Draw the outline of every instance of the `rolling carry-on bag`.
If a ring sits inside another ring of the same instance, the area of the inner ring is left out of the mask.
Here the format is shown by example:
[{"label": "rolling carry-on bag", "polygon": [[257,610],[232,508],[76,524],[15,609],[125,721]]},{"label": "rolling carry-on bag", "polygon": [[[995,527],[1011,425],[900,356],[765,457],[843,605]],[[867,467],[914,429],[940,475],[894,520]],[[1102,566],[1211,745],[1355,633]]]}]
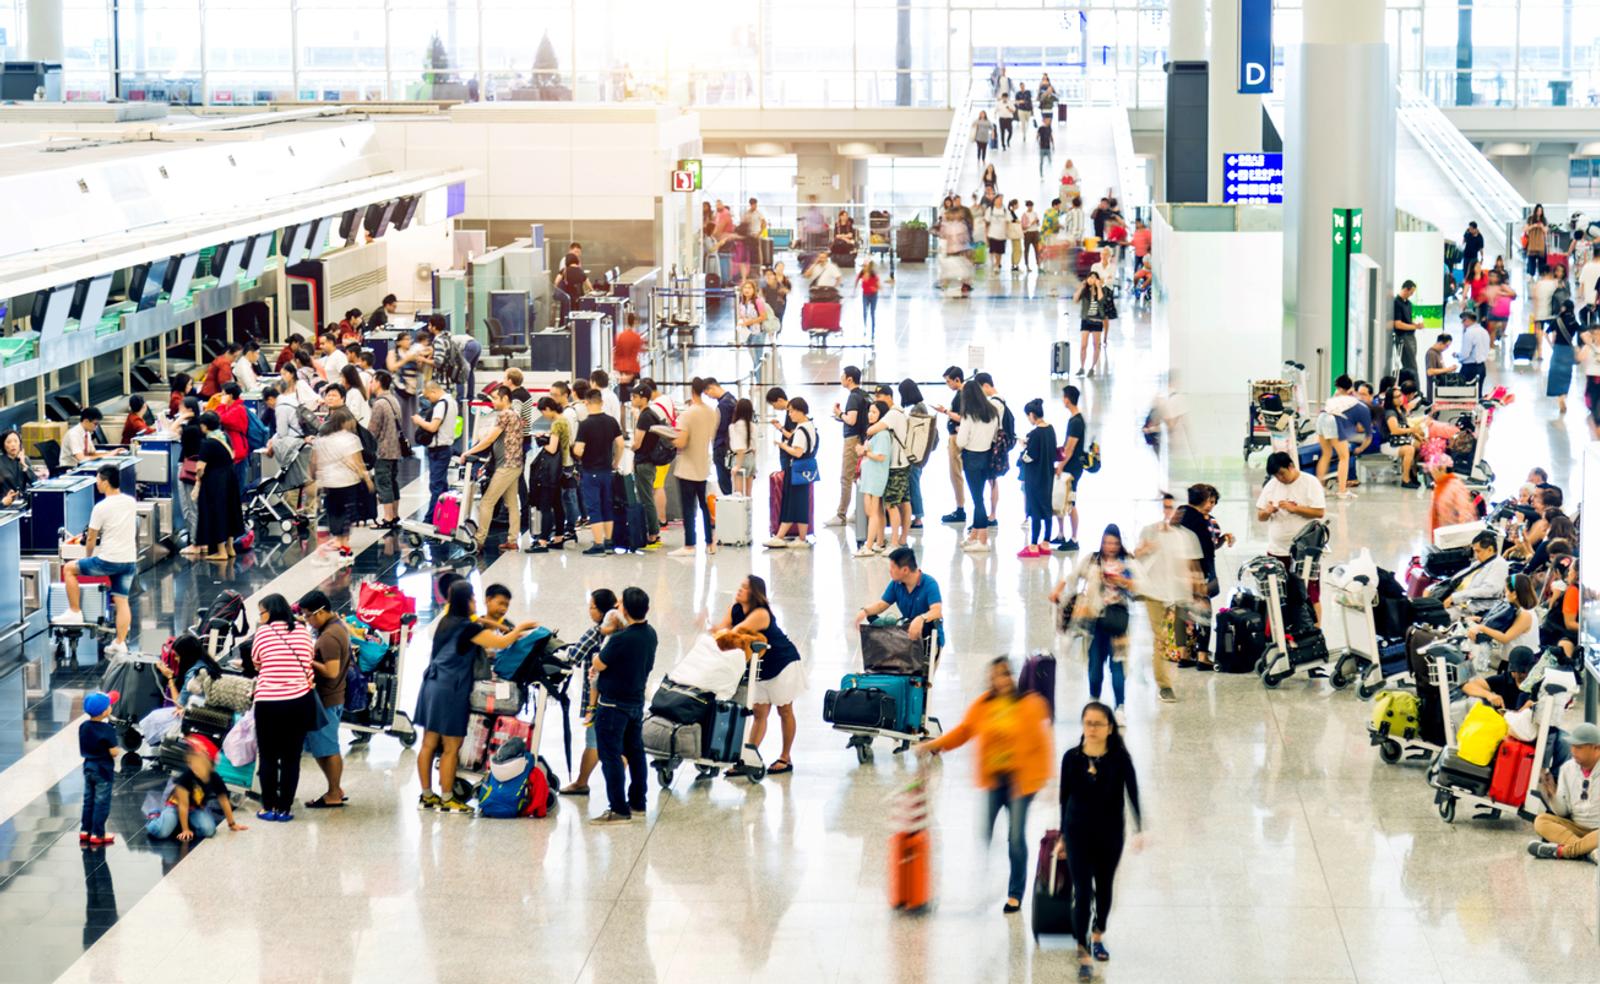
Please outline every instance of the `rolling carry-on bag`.
[{"label": "rolling carry-on bag", "polygon": [[460,522],[461,504],[460,496],[454,492],[447,492],[441,495],[435,506],[432,521],[437,532],[441,535],[448,536],[454,534]]},{"label": "rolling carry-on bag", "polygon": [[[780,525],[782,497],[785,492],[784,472],[780,470],[772,473],[769,479],[769,503],[770,511],[769,536],[776,536]],[[807,533],[815,532],[813,485],[790,487],[797,492],[801,490],[808,496],[807,511]]]},{"label": "rolling carry-on bag", "polygon": [[748,496],[731,495],[718,497],[715,532],[718,545],[735,546],[746,546],[752,542],[751,500]]},{"label": "rolling carry-on bag", "polygon": [[1532,362],[1538,354],[1538,338],[1536,334],[1529,332],[1517,336],[1513,343],[1512,354],[1513,362]]},{"label": "rolling carry-on bag", "polygon": [[1519,806],[1525,801],[1532,777],[1535,749],[1533,745],[1508,736],[1497,750],[1489,792],[1490,798],[1503,804]]},{"label": "rolling carry-on bag", "polygon": [[1438,767],[1439,780],[1443,785],[1479,796],[1487,795],[1490,788],[1493,769],[1489,766],[1481,766],[1463,760],[1451,748],[1441,751]]},{"label": "rolling carry-on bag", "polygon": [[920,677],[894,674],[865,673],[844,675],[840,686],[844,690],[866,690],[883,694],[893,701],[895,713],[890,724],[876,726],[901,733],[918,733],[921,728],[926,695],[926,682]]},{"label": "rolling carry-on bag", "polygon": [[1032,930],[1036,943],[1041,935],[1067,935],[1072,933],[1073,894],[1067,861],[1056,857],[1054,852],[1062,834],[1059,830],[1050,830],[1045,833],[1039,848],[1032,901]]},{"label": "rolling carry-on bag", "polygon": [[1261,615],[1255,612],[1237,608],[1228,608],[1217,612],[1217,647],[1215,657],[1216,671],[1228,673],[1246,673],[1254,671],[1265,650],[1265,622]]},{"label": "rolling carry-on bag", "polygon": [[718,701],[712,715],[711,726],[705,730],[705,757],[721,762],[739,762],[744,733],[743,719],[749,712],[742,705],[732,701]]},{"label": "rolling carry-on bag", "polygon": [[1051,367],[1050,371],[1052,376],[1065,376],[1070,374],[1071,350],[1071,341],[1059,341],[1053,343],[1051,349]]},{"label": "rolling carry-on bag", "polygon": [[931,901],[931,838],[928,829],[919,829],[891,834],[890,852],[890,901],[893,908],[913,911],[925,908]]}]

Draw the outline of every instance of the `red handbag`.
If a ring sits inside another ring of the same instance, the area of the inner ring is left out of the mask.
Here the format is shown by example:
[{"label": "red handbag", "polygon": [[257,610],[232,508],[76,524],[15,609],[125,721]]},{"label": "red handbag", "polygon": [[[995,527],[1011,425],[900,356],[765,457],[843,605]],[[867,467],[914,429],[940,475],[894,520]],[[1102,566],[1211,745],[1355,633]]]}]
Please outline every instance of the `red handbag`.
[{"label": "red handbag", "polygon": [[198,479],[198,472],[199,458],[191,458],[180,461],[180,467],[178,476],[180,481],[186,484],[194,484]]},{"label": "red handbag", "polygon": [[356,612],[358,618],[373,629],[385,633],[397,632],[400,628],[403,616],[416,613],[415,601],[397,587],[369,582],[362,582],[359,588]]}]

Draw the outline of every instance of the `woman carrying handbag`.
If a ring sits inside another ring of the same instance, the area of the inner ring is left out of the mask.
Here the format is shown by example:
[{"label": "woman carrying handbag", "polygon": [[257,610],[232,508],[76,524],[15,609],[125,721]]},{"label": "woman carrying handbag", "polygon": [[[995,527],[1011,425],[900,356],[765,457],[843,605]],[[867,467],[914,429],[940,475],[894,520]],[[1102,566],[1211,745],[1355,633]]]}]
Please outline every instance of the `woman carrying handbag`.
[{"label": "woman carrying handbag", "polygon": [[1088,638],[1088,681],[1092,701],[1100,700],[1108,660],[1115,703],[1115,716],[1119,725],[1125,725],[1125,667],[1130,606],[1135,575],[1134,558],[1124,547],[1119,528],[1112,523],[1105,529],[1099,549],[1082,560],[1074,572],[1056,586],[1050,596],[1051,603],[1060,604],[1071,586],[1077,598],[1070,617],[1081,626]]}]

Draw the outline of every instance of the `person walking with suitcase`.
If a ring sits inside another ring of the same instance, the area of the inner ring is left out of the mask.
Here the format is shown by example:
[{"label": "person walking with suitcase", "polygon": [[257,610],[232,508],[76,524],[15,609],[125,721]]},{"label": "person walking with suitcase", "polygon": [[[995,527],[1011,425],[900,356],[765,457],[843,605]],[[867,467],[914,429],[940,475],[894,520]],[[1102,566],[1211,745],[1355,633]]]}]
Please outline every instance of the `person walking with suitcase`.
[{"label": "person walking with suitcase", "polygon": [[1103,940],[1112,903],[1115,874],[1125,846],[1124,795],[1133,815],[1136,830],[1132,845],[1135,853],[1143,849],[1142,818],[1135,767],[1123,741],[1111,709],[1098,702],[1089,702],[1081,714],[1082,738],[1062,756],[1060,777],[1060,809],[1062,837],[1057,841],[1056,856],[1068,862],[1074,890],[1074,935],[1078,938],[1079,980],[1093,979],[1093,963],[1111,959]]},{"label": "person walking with suitcase", "polygon": [[970,705],[961,723],[938,738],[913,746],[916,754],[925,755],[958,748],[974,738],[979,742],[976,764],[978,786],[988,791],[986,840],[1003,806],[1007,810],[1009,867],[1007,898],[1002,911],[1008,914],[1017,912],[1026,886],[1028,847],[1026,837],[1027,812],[1035,794],[1047,783],[1052,752],[1049,707],[1042,696],[1018,690],[1007,657],[994,658],[989,667],[989,688]]}]

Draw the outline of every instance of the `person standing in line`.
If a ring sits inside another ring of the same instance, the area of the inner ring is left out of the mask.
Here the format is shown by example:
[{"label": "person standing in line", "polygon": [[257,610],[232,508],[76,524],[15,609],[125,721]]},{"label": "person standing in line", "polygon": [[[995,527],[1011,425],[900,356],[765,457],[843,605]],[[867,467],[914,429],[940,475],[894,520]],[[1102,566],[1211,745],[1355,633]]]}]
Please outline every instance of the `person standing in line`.
[{"label": "person standing in line", "polygon": [[691,395],[687,406],[679,412],[677,419],[677,435],[674,442],[678,450],[673,468],[683,506],[684,546],[673,552],[673,556],[694,556],[696,543],[695,521],[697,508],[702,518],[708,556],[717,553],[713,515],[707,501],[707,483],[711,475],[711,448],[718,427],[718,414],[701,399],[706,391],[706,381],[696,376],[691,383]]},{"label": "person standing in line", "polygon": [[410,418],[417,431],[419,443],[426,439],[426,457],[428,468],[430,497],[425,515],[431,524],[439,498],[449,488],[449,475],[455,431],[458,423],[458,405],[438,378],[430,378],[424,388],[424,398],[431,405],[427,417],[419,414]]},{"label": "person standing in line", "polygon": [[[647,679],[653,669],[658,643],[656,630],[646,622],[650,597],[639,587],[627,587],[621,598],[626,627],[612,634],[593,661],[596,695],[595,729],[600,765],[607,787],[608,809],[590,822],[598,826],[631,822],[634,813],[643,813],[647,807],[647,769],[641,733]],[[624,771],[631,777],[625,788]]]},{"label": "person standing in line", "polygon": [[314,446],[314,458],[318,485],[323,493],[324,511],[339,564],[353,562],[353,552],[350,542],[351,527],[372,514],[372,499],[375,483],[366,466],[355,420],[347,409],[340,407],[331,412],[319,433]]},{"label": "person standing in line", "polygon": [[1470,312],[1464,312],[1460,315],[1462,326],[1462,338],[1457,354],[1460,365],[1459,372],[1464,380],[1477,381],[1481,385],[1486,377],[1486,364],[1491,352],[1492,340],[1487,330],[1480,322],[1478,317]]},{"label": "person standing in line", "polygon": [[984,829],[986,842],[1003,807],[1007,811],[1009,871],[1004,914],[1017,913],[1026,887],[1028,851],[1026,832],[1027,814],[1034,796],[1048,783],[1052,748],[1049,704],[1039,694],[1022,692],[1017,688],[1008,659],[1001,655],[990,662],[988,688],[969,707],[960,724],[939,737],[913,746],[916,753],[923,756],[958,748],[976,737],[978,744],[976,767],[978,785],[987,792],[987,824]]},{"label": "person standing in line", "polygon": [[973,522],[961,549],[974,553],[989,553],[992,548],[989,542],[989,518],[985,508],[985,487],[993,476],[991,457],[993,443],[1001,425],[1000,413],[986,396],[975,376],[965,383],[961,394],[963,410],[953,444],[960,448],[962,467],[974,507]]},{"label": "person standing in line", "polygon": [[[1187,488],[1187,505],[1178,508],[1176,522],[1194,536],[1201,550],[1200,575],[1204,581],[1205,598],[1211,599],[1220,594],[1220,583],[1217,575],[1216,554],[1219,547],[1233,545],[1233,535],[1224,533],[1211,513],[1220,500],[1220,494],[1212,485],[1196,484]],[[1192,612],[1189,627],[1194,632],[1193,662],[1180,661],[1180,667],[1196,666],[1202,670],[1213,669],[1210,654],[1210,607],[1208,603],[1203,607],[1199,606]]]},{"label": "person standing in line", "polygon": [[330,601],[324,591],[313,589],[301,597],[296,606],[307,624],[316,635],[312,664],[314,669],[317,719],[314,727],[306,736],[305,749],[316,761],[328,784],[328,790],[323,796],[304,802],[307,809],[343,808],[346,798],[341,784],[343,765],[339,742],[339,730],[346,701],[347,675],[351,657],[351,642],[345,623],[332,609]]},{"label": "person standing in line", "polygon": [[1027,545],[1017,554],[1022,558],[1048,557],[1051,553],[1050,536],[1053,511],[1053,480],[1057,447],[1054,429],[1045,419],[1042,399],[1033,399],[1023,408],[1032,427],[1018,461],[1018,471],[1024,487],[1025,509],[1030,529]]},{"label": "person standing in line", "polygon": [[203,435],[197,454],[195,539],[197,544],[206,550],[204,558],[211,561],[225,561],[236,554],[234,540],[245,532],[242,502],[242,493],[233,464],[231,447],[217,413],[205,412],[200,415],[199,422]]},{"label": "person standing in line", "polygon": [[867,536],[854,553],[855,558],[871,558],[885,551],[885,511],[883,505],[883,496],[887,486],[893,437],[889,430],[877,426],[888,411],[888,404],[875,402],[869,405],[868,418],[870,440],[858,448],[861,460],[860,488],[863,496],[861,508],[867,511],[869,517]]},{"label": "person standing in line", "polygon": [[1093,980],[1093,962],[1107,962],[1111,957],[1103,941],[1113,900],[1114,879],[1125,845],[1125,800],[1133,815],[1136,830],[1131,846],[1136,853],[1143,849],[1142,817],[1136,771],[1111,710],[1097,700],[1086,705],[1081,716],[1082,738],[1062,756],[1060,775],[1060,827],[1062,834],[1056,845],[1056,857],[1068,861],[1073,884],[1074,934],[1078,941],[1079,981]]},{"label": "person standing in line", "polygon": [[[648,377],[643,377],[636,382],[630,394],[631,405],[635,411],[631,447],[634,457],[633,479],[641,501],[649,493],[652,497],[659,483],[663,491],[667,469],[676,456],[673,443],[652,429],[667,426],[662,410],[651,405],[650,401],[655,391],[654,381]],[[645,522],[645,550],[660,550],[661,517],[653,504],[643,510]]]},{"label": "person standing in line", "polygon": [[833,418],[843,426],[843,450],[841,456],[841,492],[835,516],[824,525],[843,526],[847,524],[859,458],[858,448],[866,437],[868,398],[860,386],[861,370],[856,366],[847,364],[842,371],[840,383],[846,391],[846,401],[842,404],[836,403],[833,408]]},{"label": "person standing in line", "polygon": [[1202,549],[1193,533],[1177,522],[1175,499],[1170,493],[1162,493],[1162,519],[1142,530],[1134,554],[1140,565],[1139,594],[1144,600],[1153,638],[1152,666],[1160,700],[1164,703],[1176,703],[1172,669],[1194,648],[1186,629],[1186,617],[1193,603],[1203,592],[1201,567]]},{"label": "person standing in line", "polygon": [[251,657],[258,671],[253,703],[258,749],[257,773],[263,809],[256,815],[260,819],[271,822],[291,822],[305,738],[317,719],[313,686],[315,655],[311,637],[304,627],[297,624],[287,599],[274,592],[258,602],[258,626],[252,638]]},{"label": "person standing in line", "polygon": [[891,437],[889,449],[889,470],[882,497],[882,503],[894,535],[894,546],[906,546],[909,532],[912,510],[910,491],[911,481],[911,467],[907,451],[910,421],[904,408],[896,405],[893,391],[888,385],[879,385],[876,390],[876,400],[883,406],[878,423],[867,429],[868,436],[872,437],[879,431],[887,431]]},{"label": "person standing in line", "polygon": [[863,311],[863,327],[868,327],[874,339],[876,330],[876,310],[881,284],[873,260],[867,259],[856,277],[856,283],[861,292]]},{"label": "person standing in line", "polygon": [[121,695],[117,692],[94,691],[83,699],[83,709],[87,719],[80,724],[78,734],[79,751],[82,759],[83,792],[79,839],[80,847],[99,847],[115,842],[115,836],[106,834],[106,824],[110,811],[115,772],[114,760],[122,751],[116,730],[108,722],[112,708]]},{"label": "person standing in line", "polygon": [[949,407],[936,405],[932,409],[946,417],[947,443],[950,477],[957,508],[941,517],[941,522],[947,524],[962,524],[966,523],[964,474],[961,451],[955,440],[961,419],[964,372],[959,366],[951,365],[944,371],[943,378],[947,387],[952,393]]},{"label": "person standing in line", "polygon": [[997,102],[997,111],[996,115],[999,123],[999,149],[1003,151],[1008,149],[1011,141],[1016,112],[1010,93],[1002,93]]},{"label": "person standing in line", "polygon": [[756,431],[753,404],[748,398],[741,398],[735,404],[733,418],[728,427],[728,443],[727,447],[728,467],[731,472],[733,493],[747,498],[751,496],[754,476]]},{"label": "person standing in line", "polygon": [[374,469],[377,502],[382,509],[382,528],[393,529],[399,525],[399,468],[402,455],[399,426],[402,412],[398,398],[393,392],[393,377],[387,370],[380,370],[374,374],[371,407],[371,430],[376,446],[376,458]]},{"label": "person standing in line", "polygon": [[717,476],[717,486],[721,495],[726,496],[734,494],[733,473],[730,464],[730,432],[737,406],[737,398],[723,387],[715,377],[704,377],[705,393],[714,403],[714,408],[717,415],[717,426],[712,445],[712,460]]},{"label": "person standing in line", "polygon": [[977,146],[977,160],[981,163],[986,161],[986,157],[990,142],[995,132],[993,124],[984,110],[980,110],[971,130],[971,138]]},{"label": "person standing in line", "polygon": [[588,607],[590,626],[572,649],[571,658],[574,673],[582,679],[580,710],[585,742],[577,774],[573,781],[559,791],[562,796],[589,795],[588,782],[599,762],[594,716],[596,710],[592,662],[607,637],[625,626],[619,602],[614,592],[604,587],[590,591]]},{"label": "person standing in line", "polygon": [[1545,324],[1552,348],[1545,395],[1557,397],[1558,413],[1565,415],[1567,409],[1566,398],[1571,386],[1573,368],[1583,329],[1578,320],[1572,300],[1564,300],[1560,310]]},{"label": "person standing in line", "polygon": [[1119,527],[1110,523],[1103,534],[1099,549],[1081,560],[1072,574],[1058,584],[1049,597],[1051,602],[1058,605],[1067,600],[1076,599],[1072,620],[1089,622],[1088,679],[1091,699],[1100,700],[1106,666],[1109,661],[1117,724],[1125,726],[1125,668],[1130,605],[1135,581],[1134,561],[1124,546]]},{"label": "person standing in line", "polygon": [[[773,550],[789,547],[808,549],[811,545],[807,538],[809,527],[813,487],[818,475],[816,453],[818,442],[815,426],[809,418],[809,406],[803,398],[786,399],[781,389],[773,388],[767,395],[769,404],[783,403],[786,420],[771,422],[780,432],[777,447],[780,456],[782,489],[778,531],[765,545]],[[794,541],[786,540],[786,533],[795,533]]]},{"label": "person standing in line", "polygon": [[614,519],[618,510],[626,508],[626,503],[618,504],[613,502],[613,479],[624,450],[621,428],[615,416],[604,412],[601,391],[590,387],[586,397],[587,415],[579,425],[572,449],[573,456],[580,462],[582,494],[590,523],[592,544],[583,554],[591,556],[603,555],[614,549],[611,538]]},{"label": "person standing in line", "polygon": [[[912,530],[922,529],[925,513],[921,487],[922,473],[926,460],[910,464],[909,502],[912,520],[909,526]],[[920,389],[914,380],[905,377],[898,385],[899,405],[909,416],[931,416]],[[931,429],[937,426],[937,421],[929,421],[930,441],[936,440],[938,434]]]},{"label": "person standing in line", "polygon": [[1025,203],[1025,210],[1019,217],[1019,223],[1022,233],[1023,243],[1018,255],[1013,262],[1020,261],[1024,269],[1028,269],[1027,257],[1031,254],[1032,260],[1032,269],[1037,270],[1039,266],[1040,220],[1038,215],[1034,210],[1034,202],[1028,199]]}]

